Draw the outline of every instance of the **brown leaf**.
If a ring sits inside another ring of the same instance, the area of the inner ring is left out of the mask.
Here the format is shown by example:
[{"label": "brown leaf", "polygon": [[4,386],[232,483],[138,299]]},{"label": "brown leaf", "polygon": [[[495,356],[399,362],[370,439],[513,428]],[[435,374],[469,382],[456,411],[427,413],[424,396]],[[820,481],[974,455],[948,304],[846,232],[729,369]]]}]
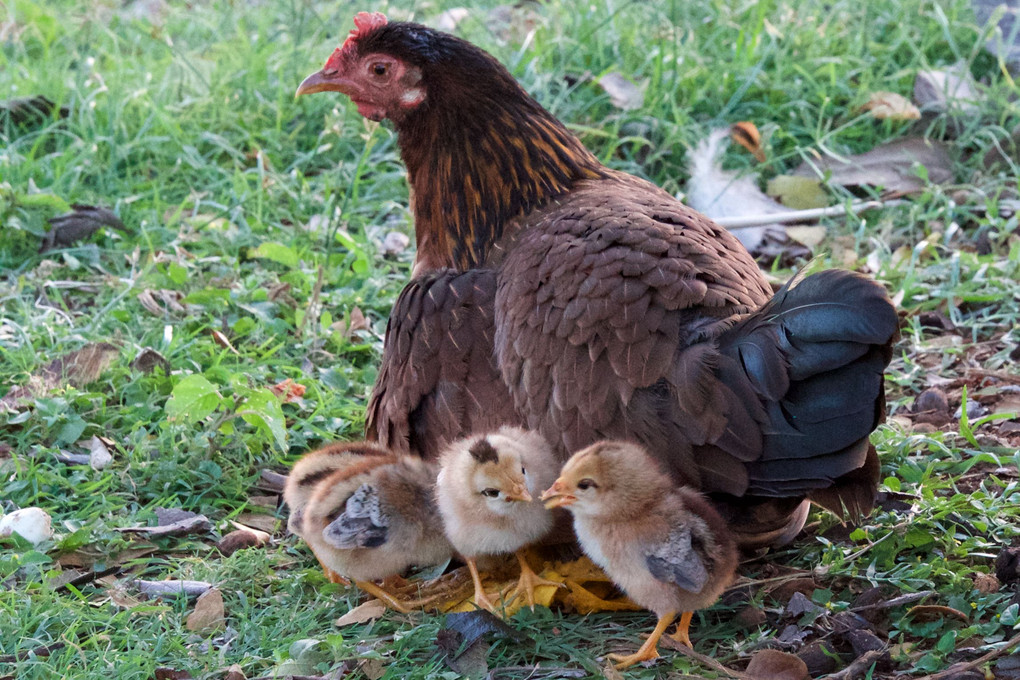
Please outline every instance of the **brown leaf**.
[{"label": "brown leaf", "polygon": [[253,513],[247,512],[239,515],[237,520],[247,526],[261,530],[271,534],[275,534],[279,527],[280,521],[272,515],[260,513]]},{"label": "brown leaf", "polygon": [[216,544],[221,553],[226,556],[230,556],[239,550],[244,549],[263,546],[269,540],[269,535],[264,532],[247,529],[230,532],[221,538]]},{"label": "brown leaf", "polygon": [[763,680],[807,680],[809,677],[806,664],[798,657],[788,653],[773,649],[761,649],[755,653],[744,673],[751,678]]},{"label": "brown leaf", "polygon": [[188,671],[178,670],[162,667],[155,669],[154,676],[154,680],[191,680],[192,676]]},{"label": "brown leaf", "polygon": [[131,363],[131,367],[144,373],[150,373],[157,367],[162,368],[165,375],[169,375],[171,370],[170,362],[158,352],[150,348],[143,348]]},{"label": "brown leaf", "polygon": [[965,623],[969,623],[969,617],[964,613],[951,607],[940,605],[917,605],[908,609],[904,617],[916,619],[921,622],[934,621],[949,618],[955,618]]},{"label": "brown leaf", "polygon": [[355,332],[365,330],[370,330],[371,327],[367,319],[360,308],[356,306],[351,309],[350,316],[350,321],[348,329],[348,338]]},{"label": "brown leaf", "polygon": [[239,664],[232,664],[227,670],[223,680],[246,680],[246,676],[243,671],[243,670]]},{"label": "brown leaf", "polygon": [[17,98],[0,101],[0,125],[8,122],[14,126],[38,125],[50,119],[55,110],[59,118],[66,118],[69,113],[69,108],[63,106],[58,109],[55,103],[42,94],[33,97]]},{"label": "brown leaf", "polygon": [[15,410],[26,402],[44,395],[52,390],[68,384],[80,388],[98,379],[102,373],[119,353],[119,349],[113,344],[102,342],[89,345],[54,360],[31,376],[26,384],[12,388],[0,401],[0,410]]},{"label": "brown leaf", "polygon": [[947,111],[963,114],[975,113],[981,98],[977,91],[976,82],[971,75],[966,63],[961,62],[941,69],[920,71],[915,78],[913,97],[922,110],[939,113]]},{"label": "brown leaf", "polygon": [[598,83],[609,96],[613,105],[623,110],[632,110],[640,108],[644,101],[644,90],[618,72],[610,72],[599,78]]},{"label": "brown leaf", "polygon": [[210,333],[217,344],[233,353],[235,355],[240,356],[239,352],[235,349],[228,338],[219,330],[212,329]]},{"label": "brown leaf", "polygon": [[370,680],[379,680],[385,673],[386,669],[381,660],[374,658],[370,658],[361,660],[358,665],[359,670]]},{"label": "brown leaf", "polygon": [[792,173],[801,176],[824,178],[830,172],[828,182],[844,186],[873,186],[896,192],[915,193],[923,190],[927,183],[915,172],[915,163],[926,168],[928,181],[934,184],[942,184],[953,180],[952,163],[946,146],[940,142],[919,137],[907,137],[875,148],[868,152],[843,159],[832,157],[824,157],[803,163]]},{"label": "brown leaf", "polygon": [[884,91],[879,91],[871,94],[867,103],[862,106],[862,110],[870,111],[872,116],[877,119],[906,120],[916,120],[920,118],[920,111],[905,97],[896,93]]},{"label": "brown leaf", "polygon": [[128,533],[142,533],[151,537],[160,536],[175,536],[205,532],[212,528],[212,524],[206,516],[187,511],[176,509],[157,508],[156,512],[159,524],[154,527],[117,527],[113,530]]},{"label": "brown leaf", "polygon": [[761,145],[761,140],[760,133],[755,125],[749,121],[743,121],[732,124],[731,128],[731,139],[748,150],[758,162],[764,163],[766,159],[764,151]]},{"label": "brown leaf", "polygon": [[381,617],[385,614],[387,606],[378,599],[371,599],[355,607],[336,620],[334,625],[338,627],[342,627],[355,624],[365,623]]},{"label": "brown leaf", "polygon": [[304,395],[307,388],[303,385],[295,382],[289,378],[274,385],[269,389],[284,403],[297,403]]},{"label": "brown leaf", "polygon": [[49,219],[50,229],[44,236],[39,252],[45,252],[53,248],[69,246],[90,236],[104,225],[126,233],[131,233],[117,215],[107,208],[80,204],[74,204],[70,213]]},{"label": "brown leaf", "polygon": [[[160,289],[156,290],[146,289],[137,295],[138,300],[146,310],[156,316],[164,317],[168,312],[174,312],[183,313],[189,311],[182,302],[184,295],[178,291]],[[158,302],[162,300],[163,306]]]},{"label": "brown leaf", "polygon": [[221,592],[216,588],[211,588],[198,597],[194,609],[188,617],[186,623],[186,629],[196,632],[206,632],[220,629],[225,626],[225,619],[224,602]]}]

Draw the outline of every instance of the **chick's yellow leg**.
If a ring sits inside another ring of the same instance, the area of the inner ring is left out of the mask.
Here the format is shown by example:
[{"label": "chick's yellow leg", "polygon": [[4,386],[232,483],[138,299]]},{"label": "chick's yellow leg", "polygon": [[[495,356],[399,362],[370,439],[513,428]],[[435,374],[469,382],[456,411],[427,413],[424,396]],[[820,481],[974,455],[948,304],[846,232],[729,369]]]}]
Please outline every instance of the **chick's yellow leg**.
[{"label": "chick's yellow leg", "polygon": [[565,587],[565,584],[547,579],[541,577],[533,571],[527,561],[525,551],[521,550],[515,553],[520,566],[520,577],[518,583],[510,595],[509,600],[512,600],[522,593],[525,595],[527,605],[533,610],[535,603],[535,588],[544,585],[549,585],[559,587]]},{"label": "chick's yellow leg", "polygon": [[491,612],[495,611],[496,607],[485,592],[474,558],[466,558],[466,562],[472,578],[475,588],[474,597],[474,601],[477,606],[485,609]]},{"label": "chick's yellow leg", "polygon": [[693,648],[689,635],[689,628],[693,613],[692,611],[682,612],[676,631],[668,637],[690,648]]},{"label": "chick's yellow leg", "polygon": [[657,646],[658,642],[668,627],[676,617],[676,612],[670,612],[660,617],[654,630],[638,651],[630,655],[611,654],[607,655],[607,659],[615,662],[615,668],[621,670],[640,662],[654,659],[658,657]]}]

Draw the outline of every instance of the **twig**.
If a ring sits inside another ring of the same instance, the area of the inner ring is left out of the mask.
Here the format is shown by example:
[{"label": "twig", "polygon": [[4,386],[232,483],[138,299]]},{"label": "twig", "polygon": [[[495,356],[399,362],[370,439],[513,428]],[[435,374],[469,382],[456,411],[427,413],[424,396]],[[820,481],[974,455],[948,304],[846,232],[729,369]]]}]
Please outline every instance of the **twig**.
[{"label": "twig", "polygon": [[975,669],[987,662],[1006,654],[1010,648],[1020,644],[1020,633],[1009,640],[1001,647],[985,654],[982,656],[972,661],[959,664],[955,664],[947,669],[934,674],[914,678],[913,680],[938,680],[959,674],[965,671]]},{"label": "twig", "polygon": [[879,609],[886,609],[921,600],[936,594],[936,591],[929,590],[910,593],[885,601],[850,608],[849,611],[856,613]]},{"label": "twig", "polygon": [[661,645],[669,648],[697,661],[703,665],[708,667],[731,678],[739,680],[753,680],[753,678],[745,673],[728,668],[712,658],[697,652],[683,644],[675,641],[667,636],[663,636],[660,640]]},{"label": "twig", "polygon": [[783,224],[816,220],[823,217],[841,216],[849,213],[855,215],[867,211],[890,206],[900,205],[905,202],[896,200],[887,202],[879,201],[868,201],[820,208],[747,216],[721,217],[713,218],[716,223],[729,229],[739,229],[774,224]]},{"label": "twig", "polygon": [[70,586],[77,587],[84,585],[113,574],[118,574],[124,569],[120,565],[97,571],[91,571],[83,574],[57,586],[55,590],[59,590],[64,589]]},{"label": "twig", "polygon": [[57,642],[48,645],[44,645],[30,650],[25,650],[9,655],[0,656],[0,663],[14,663],[22,661],[28,658],[32,655],[39,657],[48,657],[54,652],[58,651],[66,646],[66,642]]},{"label": "twig", "polygon": [[317,277],[313,288],[312,295],[306,308],[306,312],[301,324],[300,331],[301,336],[312,319],[313,324],[317,318],[317,312],[324,279],[324,269],[321,264],[318,268]]},{"label": "twig", "polygon": [[888,653],[887,650],[870,650],[863,654],[843,669],[833,674],[822,676],[825,680],[851,680],[859,674],[864,674],[870,667],[881,659],[884,655]]}]

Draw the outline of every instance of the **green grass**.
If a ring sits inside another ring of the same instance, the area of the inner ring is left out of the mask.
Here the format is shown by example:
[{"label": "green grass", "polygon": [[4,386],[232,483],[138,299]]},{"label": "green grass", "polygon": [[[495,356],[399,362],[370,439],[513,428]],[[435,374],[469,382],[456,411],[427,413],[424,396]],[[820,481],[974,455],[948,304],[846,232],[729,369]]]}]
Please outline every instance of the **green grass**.
[{"label": "green grass", "polygon": [[[383,258],[380,245],[391,230],[411,234],[406,183],[391,130],[365,121],[337,96],[292,97],[298,81],[320,65],[350,26],[353,12],[369,8],[433,23],[454,1],[356,6],[338,2],[170,3],[154,18],[113,3],[0,0],[0,99],[43,94],[69,110],[68,118],[19,129],[0,126],[0,395],[57,358],[92,342],[113,341],[119,350],[98,381],[55,389],[1,419],[0,499],[10,508],[39,505],[53,514],[58,540],[35,551],[15,542],[0,543],[0,656],[65,642],[49,656],[0,665],[0,678],[151,678],[159,666],[217,679],[238,663],[249,678],[268,675],[290,658],[295,640],[319,639],[318,672],[344,661],[377,654],[389,677],[452,677],[433,647],[442,617],[390,615],[375,623],[337,630],[332,622],[358,600],[355,593],[325,583],[305,546],[279,532],[272,547],[224,556],[198,537],[158,539],[153,553],[127,562],[132,578],[189,578],[213,581],[225,595],[228,628],[208,638],[183,628],[192,604],[182,599],[123,604],[117,589],[133,594],[125,578],[54,590],[61,555],[86,554],[100,569],[145,541],[112,529],[151,522],[156,507],[178,507],[207,514],[225,534],[227,520],[251,510],[261,469],[283,470],[307,449],[332,439],[359,439],[390,306],[408,277],[414,248]],[[1016,216],[999,217],[997,206],[1018,192],[1017,162],[987,171],[980,158],[1020,123],[1013,81],[983,48],[990,31],[975,24],[967,3],[908,0],[622,3],[525,4],[508,36],[487,22],[488,0],[472,10],[457,31],[495,54],[604,161],[676,192],[684,189],[686,152],[714,125],[752,119],[769,137],[766,176],[790,170],[818,145],[848,155],[914,132],[951,141],[956,182],[859,220],[832,220],[820,257],[824,265],[870,266],[906,310],[904,330],[889,377],[890,411],[902,413],[933,378],[961,379],[947,387],[955,409],[964,383],[972,396],[993,403],[1003,384],[975,378],[974,368],[1005,372],[1016,385],[1017,320],[1020,315],[1020,250]],[[876,432],[887,492],[902,493],[912,508],[879,509],[851,534],[821,515],[815,534],[744,568],[745,576],[763,578],[776,568],[815,571],[818,601],[839,612],[868,584],[899,591],[937,589],[935,601],[970,614],[969,621],[920,622],[895,607],[886,624],[898,668],[945,669],[956,645],[981,648],[1012,636],[1018,617],[1011,589],[982,594],[974,590],[973,573],[993,571],[994,556],[1020,534],[1017,441],[999,432],[996,420],[976,427],[964,421],[913,432],[895,421]],[[512,621],[531,641],[494,643],[489,666],[549,665],[599,671],[598,655],[635,647],[650,615],[575,616],[541,609]],[[979,112],[954,121],[945,115],[914,123],[875,121],[858,110],[873,90],[910,94],[915,72],[959,61],[983,82]],[[731,666],[783,629],[779,604],[757,589],[750,600],[769,614],[762,626],[739,630],[730,619],[744,604],[729,599],[695,618],[695,647]],[[133,233],[106,230],[76,245],[38,255],[39,238],[63,201],[113,207]],[[113,439],[114,464],[102,471],[61,463],[53,456],[94,435]],[[592,80],[614,69],[647,86],[643,107],[619,112]],[[715,673],[676,654],[656,666],[627,673],[633,677]],[[959,341],[950,345],[921,324],[919,313],[938,311],[958,325]],[[308,388],[301,402],[279,406],[265,390],[288,377]],[[140,293],[171,290],[184,308],[155,314],[141,304]],[[144,347],[161,352],[172,370],[143,373],[130,364]],[[208,416],[179,406],[187,386],[206,390]],[[357,309],[368,319],[368,328],[345,334]],[[213,330],[227,336],[236,352],[217,343]],[[751,164],[735,152],[729,163]]]}]

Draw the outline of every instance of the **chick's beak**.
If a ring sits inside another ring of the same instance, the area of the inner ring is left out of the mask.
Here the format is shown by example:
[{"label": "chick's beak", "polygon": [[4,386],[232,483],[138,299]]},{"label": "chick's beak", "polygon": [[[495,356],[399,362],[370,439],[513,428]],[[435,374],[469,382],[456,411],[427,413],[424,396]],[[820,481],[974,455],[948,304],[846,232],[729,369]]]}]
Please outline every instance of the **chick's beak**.
[{"label": "chick's beak", "polygon": [[534,499],[523,485],[514,485],[511,490],[510,493],[506,494],[505,499],[509,502],[515,501],[530,502]]},{"label": "chick's beak", "polygon": [[349,96],[354,93],[354,87],[350,80],[341,76],[340,71],[323,69],[310,75],[301,82],[295,94],[297,96],[326,91],[340,92]]},{"label": "chick's beak", "polygon": [[542,493],[541,500],[545,502],[546,509],[569,506],[577,501],[577,497],[569,493],[567,485],[561,477],[548,489]]}]

